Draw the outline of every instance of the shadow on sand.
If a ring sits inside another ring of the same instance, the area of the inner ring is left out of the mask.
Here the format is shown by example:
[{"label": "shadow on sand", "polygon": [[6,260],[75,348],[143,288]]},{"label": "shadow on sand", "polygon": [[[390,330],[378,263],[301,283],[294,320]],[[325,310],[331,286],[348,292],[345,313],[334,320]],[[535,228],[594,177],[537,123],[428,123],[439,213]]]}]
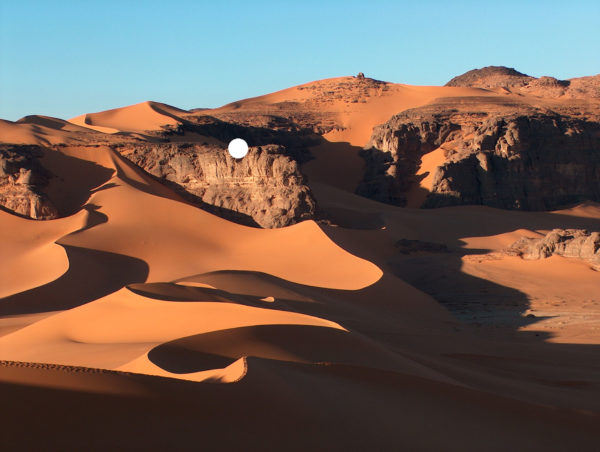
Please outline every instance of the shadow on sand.
[{"label": "shadow on sand", "polygon": [[0,315],[28,314],[69,309],[81,305],[109,294],[128,284],[144,281],[148,275],[149,267],[144,261],[124,255],[64,245],[60,245],[65,248],[69,263],[69,268],[61,277],[47,284],[0,299]]}]

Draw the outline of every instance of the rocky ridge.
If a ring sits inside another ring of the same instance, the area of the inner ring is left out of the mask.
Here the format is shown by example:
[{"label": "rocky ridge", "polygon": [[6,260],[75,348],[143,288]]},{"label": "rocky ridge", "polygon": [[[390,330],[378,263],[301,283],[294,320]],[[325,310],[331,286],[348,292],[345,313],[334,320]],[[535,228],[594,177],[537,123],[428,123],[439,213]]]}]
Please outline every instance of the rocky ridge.
[{"label": "rocky ridge", "polygon": [[[600,103],[594,101],[600,81],[599,76],[559,81],[550,77],[534,78],[509,68],[492,67],[469,72],[452,80],[448,85],[478,87],[495,90],[495,94],[470,95],[466,97],[440,98],[423,107],[402,111],[375,129],[363,154],[366,162],[364,179],[356,192],[373,199],[401,206],[406,205],[406,193],[424,177],[417,174],[424,155],[439,148],[445,161],[434,170],[432,187],[422,207],[440,207],[461,204],[480,204],[509,209],[545,210],[582,200],[598,200]],[[309,218],[318,218],[319,209],[299,166],[311,159],[310,147],[323,141],[322,135],[345,127],[339,113],[396,88],[391,84],[368,78],[360,76],[324,80],[288,89],[282,96],[278,93],[233,103],[217,109],[176,110],[177,122],[159,130],[106,134],[88,130],[55,118],[29,117],[11,124],[53,129],[43,146],[50,147],[68,143],[72,146],[107,145],[195,205],[234,221],[261,227],[282,227]],[[52,176],[26,146],[13,146],[2,174],[2,187],[6,193],[0,202],[6,209],[31,218],[53,218],[60,215],[43,189]],[[245,138],[252,146],[251,155],[240,161],[231,160],[226,152],[227,142],[236,137]],[[16,161],[22,158],[23,170],[14,171]]]},{"label": "rocky ridge", "polygon": [[600,75],[560,80],[553,77],[545,76],[538,78],[527,75],[510,68],[499,66],[489,66],[479,69],[474,69],[452,79],[444,86],[457,87],[468,87],[488,89],[499,89],[511,93],[539,96],[549,98],[567,98],[571,99],[592,98],[600,98]]}]

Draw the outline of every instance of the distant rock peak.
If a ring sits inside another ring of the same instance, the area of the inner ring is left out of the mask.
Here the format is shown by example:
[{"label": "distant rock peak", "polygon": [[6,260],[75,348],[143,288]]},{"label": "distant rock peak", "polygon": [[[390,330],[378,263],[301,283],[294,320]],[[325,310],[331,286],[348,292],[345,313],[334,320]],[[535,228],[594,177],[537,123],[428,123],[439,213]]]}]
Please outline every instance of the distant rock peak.
[{"label": "distant rock peak", "polygon": [[451,87],[463,87],[480,88],[492,90],[497,89],[503,89],[511,93],[523,95],[532,95],[547,98],[556,98],[560,97],[573,98],[600,98],[600,75],[562,80],[548,76],[536,78],[520,72],[512,68],[501,66],[489,66],[479,69],[475,69],[453,78],[444,86]]},{"label": "distant rock peak", "polygon": [[518,71],[513,68],[501,66],[488,66],[483,68],[471,70],[450,80],[445,86],[456,87],[480,87],[484,88],[507,87],[517,85],[524,85],[529,81],[535,78]]}]

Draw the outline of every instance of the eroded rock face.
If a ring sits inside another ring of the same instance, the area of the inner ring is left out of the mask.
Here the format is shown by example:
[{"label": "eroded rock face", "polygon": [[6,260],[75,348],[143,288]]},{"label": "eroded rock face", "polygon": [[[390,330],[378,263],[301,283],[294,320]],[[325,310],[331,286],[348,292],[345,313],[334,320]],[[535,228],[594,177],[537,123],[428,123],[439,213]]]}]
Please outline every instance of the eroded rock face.
[{"label": "eroded rock face", "polygon": [[58,218],[59,214],[58,210],[48,198],[43,190],[52,174],[41,165],[39,160],[43,155],[42,151],[36,146],[22,146],[0,145],[0,206],[11,212],[28,218],[44,220]]},{"label": "eroded rock face", "polygon": [[223,146],[206,144],[167,144],[138,144],[134,146],[126,145],[116,148],[122,155],[176,191],[187,200],[225,218],[244,224],[269,228],[287,226],[314,216],[316,204],[296,161],[287,155],[284,147],[277,145],[251,147],[247,156],[238,160],[231,157]]},{"label": "eroded rock face", "polygon": [[567,80],[560,80],[553,77],[545,76],[537,78],[521,73],[512,68],[500,66],[489,66],[479,69],[474,69],[452,79],[444,86],[459,87],[468,87],[488,89],[499,89],[509,93],[513,93],[538,96],[548,98],[561,98],[578,99],[600,98],[600,75],[575,78]]},{"label": "eroded rock face", "polygon": [[489,66],[479,69],[471,70],[450,80],[445,86],[456,87],[475,87],[487,89],[499,87],[509,88],[514,87],[522,87],[526,85],[534,79],[534,77],[529,76],[511,68],[500,66]]},{"label": "eroded rock face", "polygon": [[525,259],[532,260],[543,259],[556,254],[562,256],[566,257],[583,259],[591,263],[595,269],[600,270],[600,232],[589,232],[585,230],[577,229],[555,229],[542,238],[532,238],[524,237],[511,245],[507,251],[508,254],[517,255]]},{"label": "eroded rock face", "polygon": [[600,123],[528,108],[503,106],[492,113],[485,105],[480,109],[475,106],[459,109],[434,105],[418,109],[408,110],[392,118],[386,123],[376,127],[363,155],[367,163],[367,171],[357,193],[377,200],[398,205],[405,205],[405,194],[411,185],[417,183],[416,173],[423,155],[437,148],[443,148],[445,162],[435,170],[431,190],[422,207],[440,207],[465,204],[485,205],[500,208],[530,210],[551,210],[567,204],[584,200],[600,201]]}]

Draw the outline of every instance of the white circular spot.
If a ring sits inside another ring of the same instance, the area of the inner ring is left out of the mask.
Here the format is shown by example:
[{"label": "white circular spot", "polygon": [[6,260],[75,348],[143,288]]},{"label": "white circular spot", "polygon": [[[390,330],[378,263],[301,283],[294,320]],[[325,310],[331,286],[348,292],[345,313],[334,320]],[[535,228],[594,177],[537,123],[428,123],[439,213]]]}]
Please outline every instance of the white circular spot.
[{"label": "white circular spot", "polygon": [[229,153],[233,158],[240,159],[246,156],[248,152],[248,145],[245,140],[239,138],[235,138],[229,143],[228,148]]}]

